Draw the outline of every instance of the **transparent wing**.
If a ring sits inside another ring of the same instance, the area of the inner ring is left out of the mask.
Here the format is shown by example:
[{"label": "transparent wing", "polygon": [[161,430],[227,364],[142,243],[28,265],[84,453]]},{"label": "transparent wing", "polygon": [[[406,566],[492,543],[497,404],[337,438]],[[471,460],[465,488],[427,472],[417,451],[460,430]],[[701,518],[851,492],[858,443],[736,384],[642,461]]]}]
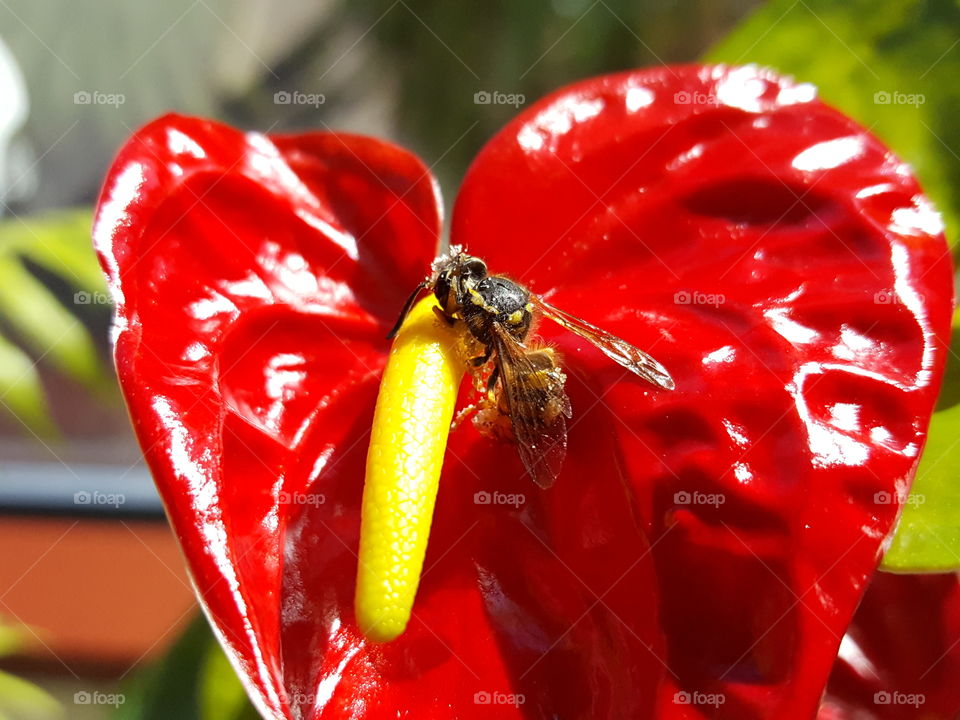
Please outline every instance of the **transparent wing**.
[{"label": "transparent wing", "polygon": [[535,483],[544,488],[551,487],[562,467],[565,458],[567,442],[566,418],[571,417],[571,407],[564,389],[565,377],[550,348],[527,350],[503,328],[496,325],[494,335],[495,359],[500,377],[500,384],[505,395],[517,447],[522,461]]},{"label": "transparent wing", "polygon": [[662,388],[670,390],[675,389],[675,383],[667,370],[656,360],[648,354],[619,338],[583,320],[573,316],[555,307],[538,297],[531,298],[542,314],[574,333],[589,341],[610,358],[640,377]]}]

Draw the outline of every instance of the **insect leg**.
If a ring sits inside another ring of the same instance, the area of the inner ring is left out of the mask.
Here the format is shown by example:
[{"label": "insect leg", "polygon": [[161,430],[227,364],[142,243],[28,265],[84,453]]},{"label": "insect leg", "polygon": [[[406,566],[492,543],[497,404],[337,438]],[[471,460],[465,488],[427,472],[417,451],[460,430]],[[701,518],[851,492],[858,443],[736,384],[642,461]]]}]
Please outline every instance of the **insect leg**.
[{"label": "insect leg", "polygon": [[491,358],[493,350],[492,346],[488,346],[484,355],[473,358],[470,360],[471,364],[475,367],[479,367],[486,363]]},{"label": "insect leg", "polygon": [[434,314],[441,320],[447,324],[447,325],[452,326],[455,324],[455,319],[449,316],[438,306],[434,306],[433,309]]},{"label": "insect leg", "polygon": [[487,383],[487,391],[488,397],[492,400],[494,397],[496,384],[499,378],[499,366],[496,366],[492,371]]},{"label": "insect leg", "polygon": [[427,288],[429,284],[429,280],[424,280],[419,283],[405,302],[400,314],[395,324],[386,337],[393,340],[417,299],[422,291]]}]

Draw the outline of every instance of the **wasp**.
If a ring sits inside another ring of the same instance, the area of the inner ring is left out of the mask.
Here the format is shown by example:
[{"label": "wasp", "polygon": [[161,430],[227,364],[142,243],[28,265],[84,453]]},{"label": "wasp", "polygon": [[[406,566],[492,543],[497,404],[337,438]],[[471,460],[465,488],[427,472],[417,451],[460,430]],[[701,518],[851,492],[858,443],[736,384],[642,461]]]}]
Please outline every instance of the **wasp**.
[{"label": "wasp", "polygon": [[487,380],[487,400],[479,415],[490,427],[505,419],[526,469],[537,485],[546,488],[553,484],[563,464],[567,445],[567,419],[572,418],[572,408],[564,388],[566,376],[553,349],[538,343],[531,335],[536,320],[544,316],[590,342],[610,358],[638,376],[663,389],[672,390],[676,385],[667,370],[653,357],[623,340],[550,304],[521,285],[504,276],[490,274],[484,261],[455,246],[433,262],[431,274],[413,290],[388,338],[396,334],[410,309],[423,290],[432,290],[439,304],[435,311],[442,320],[452,325],[462,321],[479,351],[468,361],[476,373],[492,363]]}]

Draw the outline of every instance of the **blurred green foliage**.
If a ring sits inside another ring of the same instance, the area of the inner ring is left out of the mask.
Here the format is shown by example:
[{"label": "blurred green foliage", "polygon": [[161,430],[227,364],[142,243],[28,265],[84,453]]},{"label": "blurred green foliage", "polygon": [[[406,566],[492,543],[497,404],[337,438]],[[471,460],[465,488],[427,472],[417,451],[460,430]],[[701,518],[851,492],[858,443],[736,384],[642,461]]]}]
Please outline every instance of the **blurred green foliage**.
[{"label": "blurred green foliage", "polygon": [[25,429],[41,435],[54,433],[38,367],[48,367],[99,393],[106,393],[111,385],[103,360],[99,357],[94,340],[80,315],[105,303],[107,295],[103,277],[90,243],[90,210],[63,210],[25,219],[17,217],[0,221],[0,381],[0,411],[18,419]]},{"label": "blurred green foliage", "polygon": [[910,494],[891,546],[883,558],[883,569],[893,572],[943,572],[960,569],[960,482],[956,481],[960,464],[960,311],[955,316],[951,351],[937,409],[931,420],[927,440]]},{"label": "blurred green foliage", "polygon": [[237,720],[256,720],[260,717],[249,702],[239,680],[211,631],[204,616],[198,615],[164,658],[136,674],[122,691],[125,696],[125,703],[118,707],[111,720]]},{"label": "blurred green foliage", "polygon": [[[749,9],[757,6],[760,0],[557,0],[545,3],[498,1],[468,4],[431,0],[385,2],[381,0],[341,0],[332,14],[291,57],[299,73],[283,81],[308,88],[329,80],[331,60],[325,53],[341,32],[370,53],[369,62],[359,64],[354,77],[358,83],[388,82],[385,93],[395,92],[400,141],[420,155],[438,176],[449,201],[465,169],[484,143],[519,111],[514,105],[476,104],[473,96],[479,91],[524,95],[526,105],[566,84],[590,76],[650,65],[694,61],[703,48],[718,40]],[[334,63],[354,63],[353,51],[333,56]],[[262,122],[276,113],[270,106],[258,119]],[[384,67],[392,79],[384,80]]]},{"label": "blurred green foliage", "polygon": [[[52,696],[34,684],[0,670],[0,720],[58,720],[65,717],[64,709]],[[0,658],[14,653],[27,643],[23,626],[11,625],[0,620]]]}]

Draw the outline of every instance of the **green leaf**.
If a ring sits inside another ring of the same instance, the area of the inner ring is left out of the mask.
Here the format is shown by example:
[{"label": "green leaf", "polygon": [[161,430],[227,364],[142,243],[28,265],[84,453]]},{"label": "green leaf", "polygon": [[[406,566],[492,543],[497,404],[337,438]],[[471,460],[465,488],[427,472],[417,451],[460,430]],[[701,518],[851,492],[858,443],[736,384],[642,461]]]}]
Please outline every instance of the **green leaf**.
[{"label": "green leaf", "polygon": [[37,686],[27,681],[4,672],[0,671],[0,718],[11,717],[20,720],[52,720],[66,717],[64,711],[60,704],[46,692]]},{"label": "green leaf", "polygon": [[960,231],[960,159],[955,148],[960,148],[960,123],[955,121],[960,109],[960,44],[956,43],[960,17],[960,5],[953,0],[852,0],[840,3],[833,0],[773,0],[760,8],[707,54],[707,60],[734,64],[757,63],[817,85],[821,98],[855,118],[884,140],[915,169],[923,187],[944,216],[950,240],[956,240]]},{"label": "green leaf", "polygon": [[46,360],[66,374],[88,385],[97,384],[102,378],[99,360],[92,340],[82,323],[54,298],[43,284],[19,262],[11,258],[0,258],[0,317],[19,334],[41,361]]},{"label": "green leaf", "polygon": [[116,710],[110,720],[166,720],[171,717],[180,720],[257,720],[258,716],[246,697],[245,691],[209,628],[205,618],[201,615],[192,622],[165,657],[136,675],[124,690],[125,703]]},{"label": "green leaf", "polygon": [[[64,717],[63,709],[57,701],[44,690],[27,681],[0,670],[0,720],[52,720]],[[29,643],[24,625],[8,624],[4,618],[0,617],[0,658],[14,653]]]},{"label": "green leaf", "polygon": [[938,412],[932,418],[927,442],[915,481],[897,528],[892,545],[884,557],[882,569],[893,572],[944,572],[960,568],[960,485],[957,481],[957,469],[960,464],[960,404]]},{"label": "green leaf", "polygon": [[233,668],[211,634],[201,679],[200,698],[201,717],[205,720],[255,720],[257,716]]},{"label": "green leaf", "polygon": [[44,435],[53,435],[54,427],[47,411],[47,406],[36,367],[32,358],[15,345],[0,336],[0,408],[11,413],[33,432]]},{"label": "green leaf", "polygon": [[960,485],[957,481],[957,469],[960,465],[960,311],[955,316],[951,351],[937,409],[931,420],[927,440],[913,485],[899,522],[891,547],[884,556],[881,569],[899,573],[924,572],[942,572],[960,569]]},{"label": "green leaf", "polygon": [[25,636],[23,627],[11,624],[0,615],[0,659],[12,654],[19,650],[25,643]]},{"label": "green leaf", "polygon": [[6,230],[6,239],[15,243],[19,252],[54,274],[61,276],[73,287],[94,294],[106,294],[105,279],[92,249],[91,236],[92,215],[88,209],[72,209],[60,211],[13,224]]},{"label": "green leaf", "polygon": [[14,217],[0,220],[0,327],[9,337],[0,336],[0,412],[10,412],[33,433],[49,435],[56,431],[49,414],[38,368],[50,367],[101,394],[111,386],[94,342],[80,316],[90,312],[82,305],[105,304],[107,295],[104,280],[90,242],[91,214],[89,210],[69,209],[29,218]]}]

